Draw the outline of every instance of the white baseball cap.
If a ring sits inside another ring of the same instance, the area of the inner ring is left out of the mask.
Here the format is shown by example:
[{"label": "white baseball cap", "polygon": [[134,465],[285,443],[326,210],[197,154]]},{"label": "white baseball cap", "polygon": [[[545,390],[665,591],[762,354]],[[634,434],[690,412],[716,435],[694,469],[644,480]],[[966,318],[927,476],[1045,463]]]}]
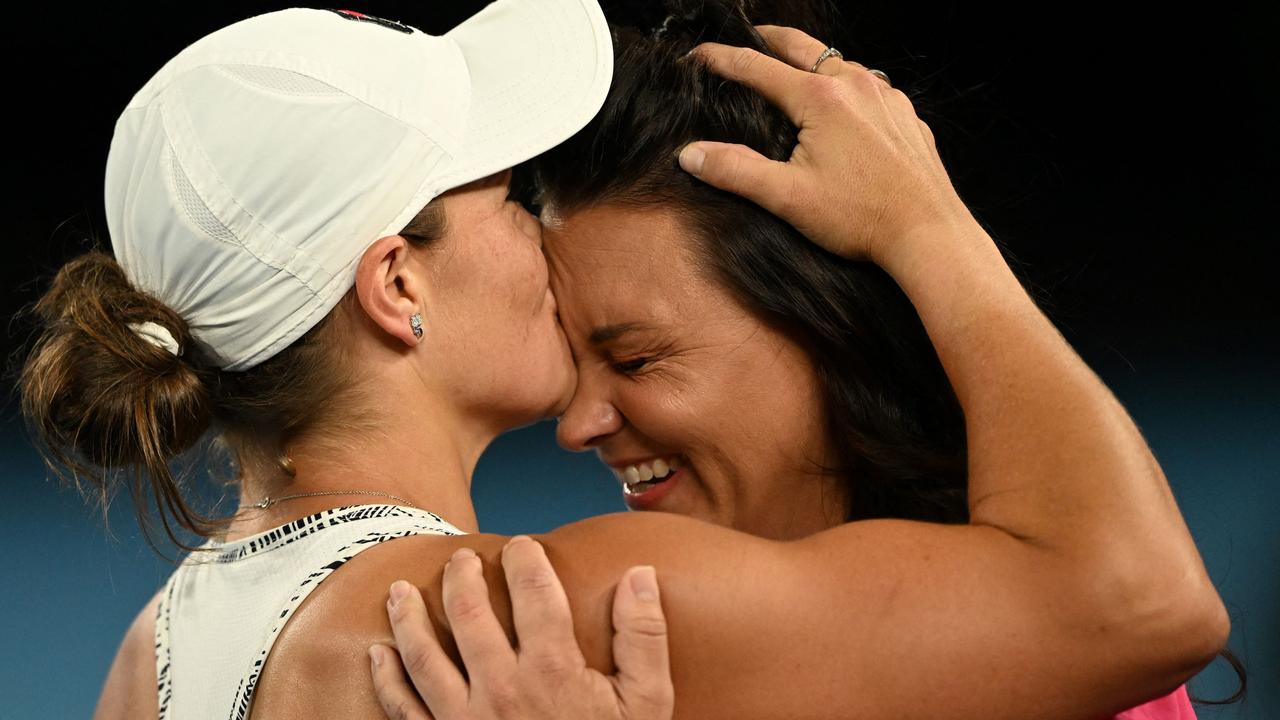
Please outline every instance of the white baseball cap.
[{"label": "white baseball cap", "polygon": [[[518,164],[558,144],[586,125],[603,104],[612,77],[613,57],[608,26],[596,0],[499,0],[442,36],[432,36],[402,24],[345,11],[288,9],[243,20],[200,39],[173,58],[136,94],[117,122],[107,165],[105,191],[108,227],[116,258],[133,284],[166,304],[187,321],[203,361],[234,372],[250,369],[284,349],[324,318],[353,285],[357,261],[376,239],[399,233],[428,202],[448,190]],[[152,341],[177,350],[171,338]]]}]

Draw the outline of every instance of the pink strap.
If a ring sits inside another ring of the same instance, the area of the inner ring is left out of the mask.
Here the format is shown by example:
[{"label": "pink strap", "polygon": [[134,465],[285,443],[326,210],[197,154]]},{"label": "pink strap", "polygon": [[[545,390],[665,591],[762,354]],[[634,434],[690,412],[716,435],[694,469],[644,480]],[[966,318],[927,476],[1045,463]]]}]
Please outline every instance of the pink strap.
[{"label": "pink strap", "polygon": [[1196,715],[1188,697],[1185,684],[1170,694],[1123,712],[1115,716],[1113,720],[1196,720]]}]

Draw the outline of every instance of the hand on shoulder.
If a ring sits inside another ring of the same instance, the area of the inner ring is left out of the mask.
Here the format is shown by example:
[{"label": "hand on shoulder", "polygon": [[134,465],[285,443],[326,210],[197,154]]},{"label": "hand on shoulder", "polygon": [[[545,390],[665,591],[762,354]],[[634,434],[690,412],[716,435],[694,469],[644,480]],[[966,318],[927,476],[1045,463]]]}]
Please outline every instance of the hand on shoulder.
[{"label": "hand on shoulder", "polygon": [[666,626],[653,567],[630,569],[616,585],[612,609],[614,630],[613,652],[619,671],[609,676],[588,667],[574,634],[574,623],[566,593],[541,544],[527,537],[518,535],[503,548],[501,562],[514,616],[515,648],[495,615],[479,557],[469,549],[458,550],[443,570],[443,603],[452,633],[467,668],[465,677],[437,640],[430,614],[417,587],[401,581],[391,586],[388,608],[398,651],[377,645],[370,648],[373,678],[384,710],[393,720],[500,720],[507,718],[671,720],[674,696],[669,664]]}]

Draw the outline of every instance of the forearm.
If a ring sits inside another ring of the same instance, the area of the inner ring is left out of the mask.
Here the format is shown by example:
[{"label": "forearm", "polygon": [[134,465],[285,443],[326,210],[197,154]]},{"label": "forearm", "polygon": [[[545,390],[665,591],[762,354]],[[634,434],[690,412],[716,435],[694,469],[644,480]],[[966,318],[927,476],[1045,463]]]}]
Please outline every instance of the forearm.
[{"label": "forearm", "polygon": [[[1063,512],[1099,523],[1110,518],[1098,517],[1132,504],[1136,492],[1154,500],[1148,451],[1124,411],[1032,302],[1002,258],[996,245],[975,223],[921,233],[884,265],[914,303],[965,413],[969,455],[970,503],[975,522],[995,525],[1023,537],[1049,541]],[[1120,492],[1126,502],[1105,502],[1092,507]]]},{"label": "forearm", "polygon": [[1218,603],[1158,463],[1127,412],[1028,297],[989,236],[970,218],[968,222],[918,232],[904,241],[899,252],[882,263],[915,304],[965,413],[969,460],[969,499],[972,522],[996,527],[1043,550],[1092,579],[1107,578],[1118,597],[1145,593],[1133,601],[1163,597],[1206,601],[1211,611]]}]

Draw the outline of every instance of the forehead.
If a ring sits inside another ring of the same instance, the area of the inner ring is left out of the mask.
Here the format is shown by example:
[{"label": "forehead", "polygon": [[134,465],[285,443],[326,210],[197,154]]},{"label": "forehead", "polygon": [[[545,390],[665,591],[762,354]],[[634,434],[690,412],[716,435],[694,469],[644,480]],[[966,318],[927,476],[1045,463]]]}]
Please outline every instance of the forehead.
[{"label": "forehead", "polygon": [[628,320],[665,319],[709,298],[716,291],[703,278],[696,261],[695,236],[684,219],[672,208],[663,206],[633,207],[618,205],[599,205],[564,216],[544,215],[544,245],[557,295],[563,311],[594,318],[624,312],[635,317]]},{"label": "forehead", "polygon": [[684,257],[692,246],[693,237],[685,222],[674,209],[666,206],[635,207],[615,204],[604,204],[583,209],[570,214],[559,214],[552,208],[543,213],[547,252],[573,270],[585,264],[613,267],[620,261],[658,260],[663,253],[677,252]]}]

